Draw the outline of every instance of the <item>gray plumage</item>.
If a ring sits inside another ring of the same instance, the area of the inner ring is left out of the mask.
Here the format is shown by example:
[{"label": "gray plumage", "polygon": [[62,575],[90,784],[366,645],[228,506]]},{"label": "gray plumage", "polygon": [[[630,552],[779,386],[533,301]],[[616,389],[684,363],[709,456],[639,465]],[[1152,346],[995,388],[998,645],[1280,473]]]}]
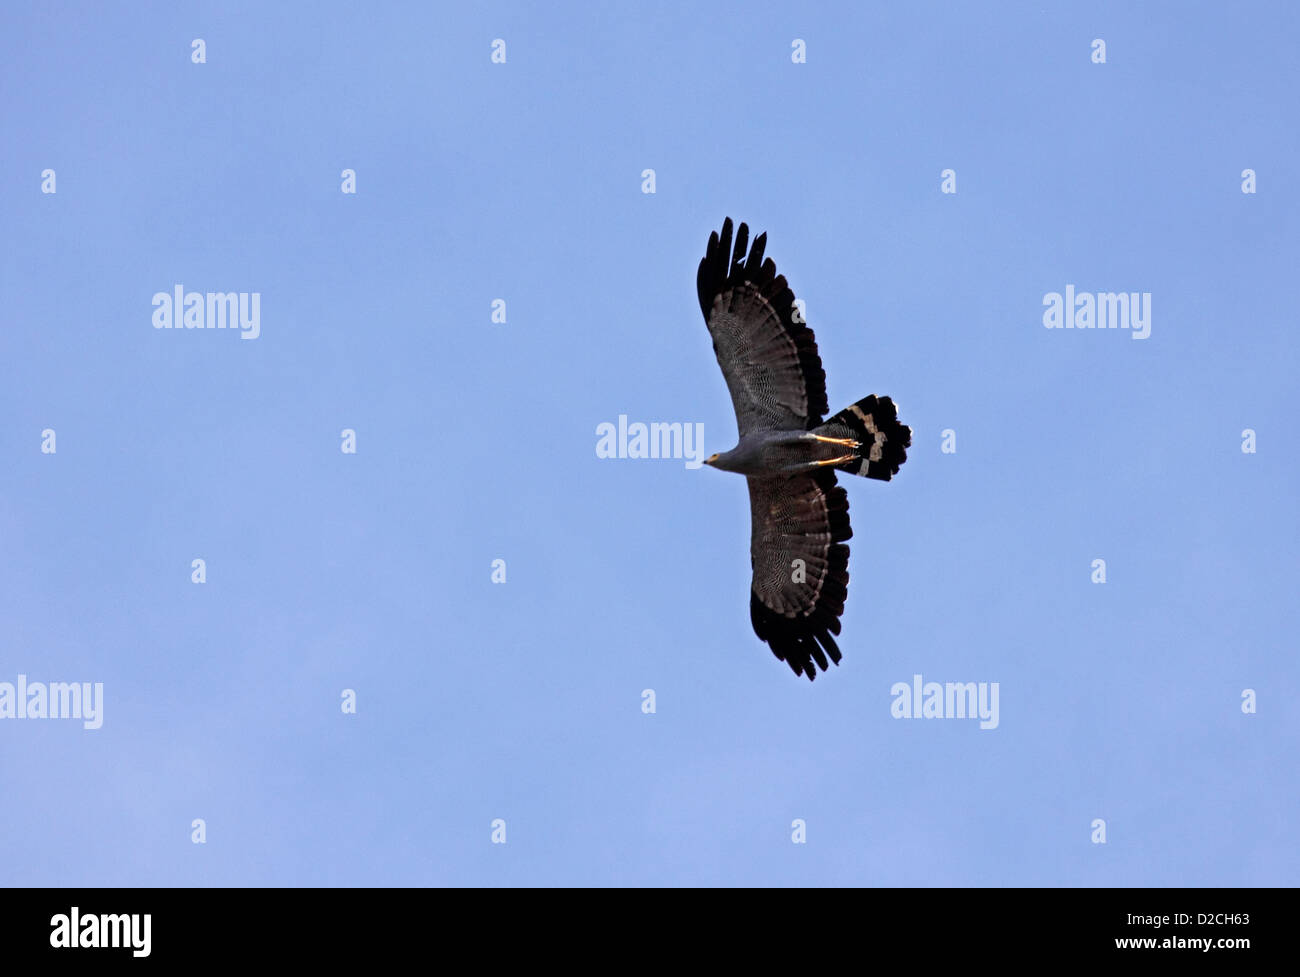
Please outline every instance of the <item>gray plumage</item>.
[{"label": "gray plumage", "polygon": [[822,423],[827,407],[824,373],[813,334],[797,312],[792,291],[771,260],[764,258],[766,235],[757,236],[747,256],[748,226],[740,223],[732,248],[732,221],[727,218],[720,234],[713,232],[697,276],[697,295],[737,415],[739,442],[735,448],[706,459],[709,466],[746,475],[751,503],[751,622],[757,635],[796,673],[812,678],[842,656],[831,634],[839,634],[848,581],[846,541],[851,537],[847,497],[835,479],[834,470],[888,481],[905,460],[911,431],[897,421],[897,412],[890,398],[867,397]]}]

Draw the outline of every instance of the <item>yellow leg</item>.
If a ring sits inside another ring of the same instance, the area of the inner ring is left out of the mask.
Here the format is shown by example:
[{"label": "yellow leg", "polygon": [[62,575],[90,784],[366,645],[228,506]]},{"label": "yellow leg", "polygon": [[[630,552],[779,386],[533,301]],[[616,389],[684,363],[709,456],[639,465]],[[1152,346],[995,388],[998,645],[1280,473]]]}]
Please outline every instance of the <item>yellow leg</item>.
[{"label": "yellow leg", "polygon": [[809,464],[814,467],[821,467],[845,464],[858,459],[859,456],[851,454],[831,459],[815,461]]},{"label": "yellow leg", "polygon": [[856,449],[860,447],[860,442],[850,439],[837,439],[813,434],[812,438],[818,441],[843,446],[850,447]]}]

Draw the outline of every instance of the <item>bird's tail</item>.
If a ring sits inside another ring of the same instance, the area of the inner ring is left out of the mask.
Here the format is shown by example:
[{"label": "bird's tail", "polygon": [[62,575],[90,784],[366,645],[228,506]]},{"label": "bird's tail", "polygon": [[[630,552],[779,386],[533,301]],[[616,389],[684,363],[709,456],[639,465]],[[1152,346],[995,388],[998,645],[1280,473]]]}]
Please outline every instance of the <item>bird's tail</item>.
[{"label": "bird's tail", "polygon": [[853,460],[833,467],[845,472],[885,481],[890,480],[906,460],[906,449],[911,443],[911,429],[898,421],[896,406],[890,398],[870,395],[838,413],[812,431],[825,437],[848,438],[860,443]]}]

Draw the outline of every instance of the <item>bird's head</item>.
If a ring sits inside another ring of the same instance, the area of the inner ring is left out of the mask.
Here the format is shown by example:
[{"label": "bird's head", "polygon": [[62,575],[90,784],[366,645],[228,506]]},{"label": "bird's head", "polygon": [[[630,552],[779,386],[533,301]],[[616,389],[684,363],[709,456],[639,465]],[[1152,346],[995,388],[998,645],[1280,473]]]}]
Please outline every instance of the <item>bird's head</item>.
[{"label": "bird's head", "polygon": [[712,466],[716,462],[720,455],[716,453],[710,456],[704,460],[704,464]]}]

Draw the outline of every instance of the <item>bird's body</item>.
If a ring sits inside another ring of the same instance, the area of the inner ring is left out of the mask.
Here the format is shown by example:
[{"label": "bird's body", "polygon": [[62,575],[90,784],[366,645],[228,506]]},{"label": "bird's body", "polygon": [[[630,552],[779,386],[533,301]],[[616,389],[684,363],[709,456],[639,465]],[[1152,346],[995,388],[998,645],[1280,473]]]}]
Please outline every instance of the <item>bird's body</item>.
[{"label": "bird's body", "polygon": [[770,431],[764,430],[749,433],[742,437],[737,447],[713,457],[707,462],[714,468],[755,477],[781,477],[808,472],[845,455],[845,445],[820,440],[809,431]]},{"label": "bird's body", "polygon": [[784,277],[777,275],[773,261],[763,258],[767,235],[757,237],[747,257],[748,226],[740,223],[732,249],[732,222],[728,217],[720,235],[714,231],[696,277],[699,300],[737,416],[740,443],[734,448],[706,459],[709,466],[747,476],[751,506],[751,621],[757,635],[796,673],[812,678],[842,656],[831,634],[838,634],[847,590],[848,540],[851,534],[845,490],[836,484],[835,470],[888,482],[906,459],[911,430],[899,422],[891,399],[868,396],[823,422],[827,407],[825,378],[813,333],[805,324]]}]

